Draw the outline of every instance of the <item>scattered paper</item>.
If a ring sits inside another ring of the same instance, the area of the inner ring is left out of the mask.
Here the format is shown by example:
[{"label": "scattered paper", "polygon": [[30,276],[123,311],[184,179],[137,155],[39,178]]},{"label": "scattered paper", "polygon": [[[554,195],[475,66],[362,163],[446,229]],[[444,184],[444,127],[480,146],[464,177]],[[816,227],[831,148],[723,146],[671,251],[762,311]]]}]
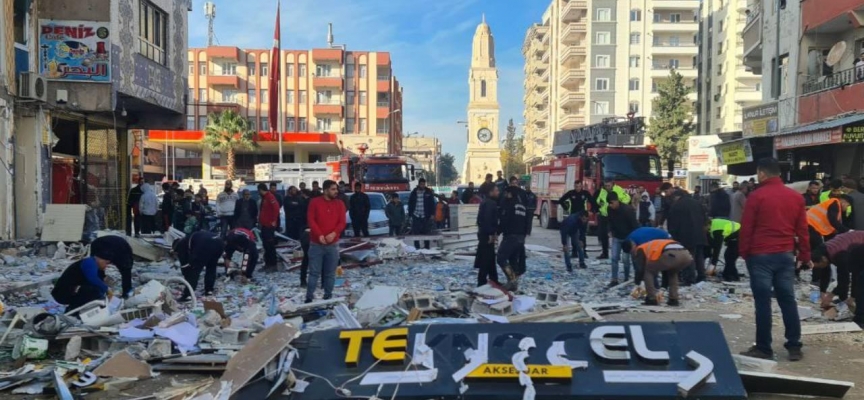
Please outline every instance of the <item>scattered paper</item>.
[{"label": "scattered paper", "polygon": [[119,330],[119,334],[121,338],[126,339],[135,340],[146,339],[150,339],[154,337],[153,331],[141,329],[132,327],[128,328],[123,328]]},{"label": "scattered paper", "polygon": [[516,296],[512,302],[513,308],[516,313],[524,313],[528,312],[533,309],[536,303],[536,298],[529,296]]},{"label": "scattered paper", "polygon": [[181,352],[186,352],[195,350],[199,334],[199,329],[188,322],[184,322],[165,328],[161,328],[157,327],[153,329],[154,333],[159,336],[167,338],[173,342]]}]

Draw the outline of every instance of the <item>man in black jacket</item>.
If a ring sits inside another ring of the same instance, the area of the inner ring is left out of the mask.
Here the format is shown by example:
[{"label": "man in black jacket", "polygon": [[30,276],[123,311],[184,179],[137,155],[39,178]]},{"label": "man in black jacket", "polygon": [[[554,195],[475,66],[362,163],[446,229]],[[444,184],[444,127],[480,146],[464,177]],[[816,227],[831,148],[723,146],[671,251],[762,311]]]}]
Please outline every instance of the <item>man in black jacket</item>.
[{"label": "man in black jacket", "polygon": [[257,203],[252,199],[251,194],[248,190],[245,189],[241,191],[241,197],[236,202],[233,217],[234,220],[231,225],[237,227],[252,230],[258,222],[258,211],[259,211]]},{"label": "man in black jacket", "polygon": [[474,268],[478,270],[478,286],[483,286],[490,280],[498,284],[498,276],[495,257],[495,246],[499,229],[498,199],[499,195],[499,190],[495,186],[491,191],[487,197],[480,205],[477,217],[478,233],[478,246],[474,264]]},{"label": "man in black jacket", "polygon": [[168,231],[171,227],[174,214],[174,203],[173,196],[174,192],[170,184],[166,182],[162,184],[163,196],[161,207],[162,217],[162,223],[163,231]]},{"label": "man in black jacket", "polygon": [[368,224],[368,220],[371,210],[370,200],[368,195],[362,191],[362,185],[359,181],[354,184],[354,192],[350,198],[348,208],[355,237],[369,237]]},{"label": "man in black jacket", "polygon": [[461,198],[462,204],[469,204],[471,203],[471,199],[474,197],[475,193],[475,189],[474,184],[473,182],[469,182],[467,187],[463,192]]},{"label": "man in black jacket", "polygon": [[531,235],[537,206],[537,196],[532,192],[530,188],[530,184],[527,184],[524,189],[526,201],[526,207],[528,215],[527,235]]},{"label": "man in black jacket", "polygon": [[[410,193],[408,204],[408,215],[411,219],[411,235],[425,235],[430,233],[430,226],[435,213],[435,207],[434,192],[426,186],[426,182],[425,178],[418,179],[418,186]],[[425,250],[430,248],[430,243],[427,239],[424,243]],[[415,247],[419,249],[420,245],[419,241],[414,241]]]},{"label": "man in black jacket", "polygon": [[[597,210],[599,209],[592,194],[584,189],[582,181],[576,180],[573,189],[567,192],[558,200],[558,204],[561,205],[568,214],[586,213],[590,210]],[[578,242],[586,243],[587,224],[582,224],[581,219],[576,220],[580,225],[578,235],[571,236],[571,257],[577,257]]]},{"label": "man in black jacket", "polygon": [[508,278],[507,286],[509,290],[517,290],[519,277],[524,273],[524,266],[520,258],[524,249],[528,218],[525,203],[524,191],[516,186],[508,186],[503,196],[499,201],[499,210],[500,220],[499,229],[503,236],[502,241],[497,253],[497,262]]},{"label": "man in black jacket", "polygon": [[[190,284],[192,290],[196,290],[201,271],[205,270],[204,287],[204,296],[210,296],[214,292],[217,274],[218,260],[224,254],[225,243],[219,238],[214,237],[209,232],[198,231],[172,243],[172,249],[181,264],[181,271],[185,280]],[[179,301],[184,302],[189,300],[190,296],[188,287]]]},{"label": "man in black jacket", "polygon": [[[635,210],[629,205],[621,203],[616,192],[612,191],[607,194],[608,212],[609,234],[611,238],[611,255],[610,253],[612,278],[608,287],[613,287],[619,284],[618,277],[619,263],[621,259],[624,243],[628,242],[628,237],[632,232],[640,227],[636,217]],[[624,279],[626,281],[630,279],[631,256],[629,252],[623,251]]]},{"label": "man in black jacket", "polygon": [[711,184],[711,191],[709,197],[709,213],[710,217],[715,218],[729,219],[731,211],[731,202],[729,194],[724,190],[720,188],[719,183],[715,182]]},{"label": "man in black jacket", "polygon": [[682,190],[678,190],[672,194],[673,201],[668,218],[668,230],[674,239],[683,245],[690,253],[694,260],[693,264],[683,272],[682,280],[685,286],[697,283],[705,280],[704,255],[704,248],[707,244],[707,220],[702,205],[699,200],[693,198]]},{"label": "man in black jacket", "polygon": [[300,240],[300,238],[302,231],[305,227],[303,223],[305,219],[305,210],[303,206],[304,200],[295,186],[289,187],[287,196],[285,197],[283,206],[286,220],[286,236],[295,240]]},{"label": "man in black jacket", "polygon": [[139,208],[139,202],[143,194],[142,185],[144,182],[144,178],[139,178],[135,186],[130,189],[127,198],[127,209],[125,225],[125,231],[127,236],[131,236],[132,232],[132,226],[134,220],[134,232],[136,237],[140,235],[141,220],[141,216]]}]

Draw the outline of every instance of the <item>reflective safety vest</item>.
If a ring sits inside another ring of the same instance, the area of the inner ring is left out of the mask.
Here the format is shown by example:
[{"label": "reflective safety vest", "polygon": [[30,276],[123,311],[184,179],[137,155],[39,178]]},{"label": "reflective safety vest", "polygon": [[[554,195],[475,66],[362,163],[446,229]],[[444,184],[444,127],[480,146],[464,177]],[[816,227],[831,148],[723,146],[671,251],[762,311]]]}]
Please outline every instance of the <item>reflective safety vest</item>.
[{"label": "reflective safety vest", "polygon": [[[820,203],[827,201],[830,197],[831,192],[830,190],[828,191],[824,191],[820,193]],[[852,211],[852,207],[851,205],[846,208],[845,213],[847,217],[851,216]]]},{"label": "reflective safety vest", "polygon": [[[608,191],[604,188],[600,188],[600,193],[597,199],[598,204],[600,213],[603,217],[608,216],[608,204],[607,200]],[[613,185],[612,191],[616,193],[618,197],[620,203],[629,205],[631,200],[630,196],[624,189],[617,185]]]},{"label": "reflective safety vest", "polygon": [[731,235],[740,230],[742,224],[729,220],[717,218],[712,219],[710,228],[711,232],[722,231],[723,237],[724,239],[727,238]]},{"label": "reflective safety vest", "polygon": [[667,246],[671,244],[675,244],[682,247],[679,248],[683,249],[684,247],[680,245],[677,241],[669,239],[658,239],[643,244],[637,247],[637,253],[640,249],[645,253],[647,261],[652,262],[659,260]]},{"label": "reflective safety vest", "polygon": [[[821,203],[810,208],[807,212],[807,216],[808,224],[818,233],[823,236],[827,236],[835,233],[836,229],[831,224],[829,220],[828,209],[830,205],[837,203],[839,208],[840,201],[838,199],[834,198],[821,202]],[[838,212],[837,218],[838,220],[842,217],[841,212]]]}]

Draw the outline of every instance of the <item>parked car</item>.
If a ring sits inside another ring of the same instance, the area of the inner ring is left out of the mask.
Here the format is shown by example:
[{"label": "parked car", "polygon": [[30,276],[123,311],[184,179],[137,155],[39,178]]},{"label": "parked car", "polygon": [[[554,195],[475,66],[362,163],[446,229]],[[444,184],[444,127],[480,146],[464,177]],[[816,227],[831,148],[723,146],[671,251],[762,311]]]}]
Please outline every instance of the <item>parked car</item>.
[{"label": "parked car", "polygon": [[[370,236],[385,236],[389,234],[389,221],[384,212],[387,201],[383,193],[366,192],[369,197],[371,208],[368,224],[368,228]],[[347,225],[343,236],[348,237],[352,237],[354,233],[352,228],[350,215],[346,211],[346,221]],[[353,193],[345,193],[349,200]]]}]

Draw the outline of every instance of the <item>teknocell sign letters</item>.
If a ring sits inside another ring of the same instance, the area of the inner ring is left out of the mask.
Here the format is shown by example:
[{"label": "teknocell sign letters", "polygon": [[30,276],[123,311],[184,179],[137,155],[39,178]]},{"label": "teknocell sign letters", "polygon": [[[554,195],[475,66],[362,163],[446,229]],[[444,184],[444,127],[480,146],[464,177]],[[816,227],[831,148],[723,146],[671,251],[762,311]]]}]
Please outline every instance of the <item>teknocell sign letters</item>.
[{"label": "teknocell sign letters", "polygon": [[292,364],[297,379],[307,382],[302,393],[293,393],[293,398],[318,400],[368,397],[410,399],[525,399],[660,399],[664,398],[745,399],[746,394],[719,325],[715,322],[664,323],[574,323],[421,325],[379,329],[314,332],[293,342],[301,355]]}]

